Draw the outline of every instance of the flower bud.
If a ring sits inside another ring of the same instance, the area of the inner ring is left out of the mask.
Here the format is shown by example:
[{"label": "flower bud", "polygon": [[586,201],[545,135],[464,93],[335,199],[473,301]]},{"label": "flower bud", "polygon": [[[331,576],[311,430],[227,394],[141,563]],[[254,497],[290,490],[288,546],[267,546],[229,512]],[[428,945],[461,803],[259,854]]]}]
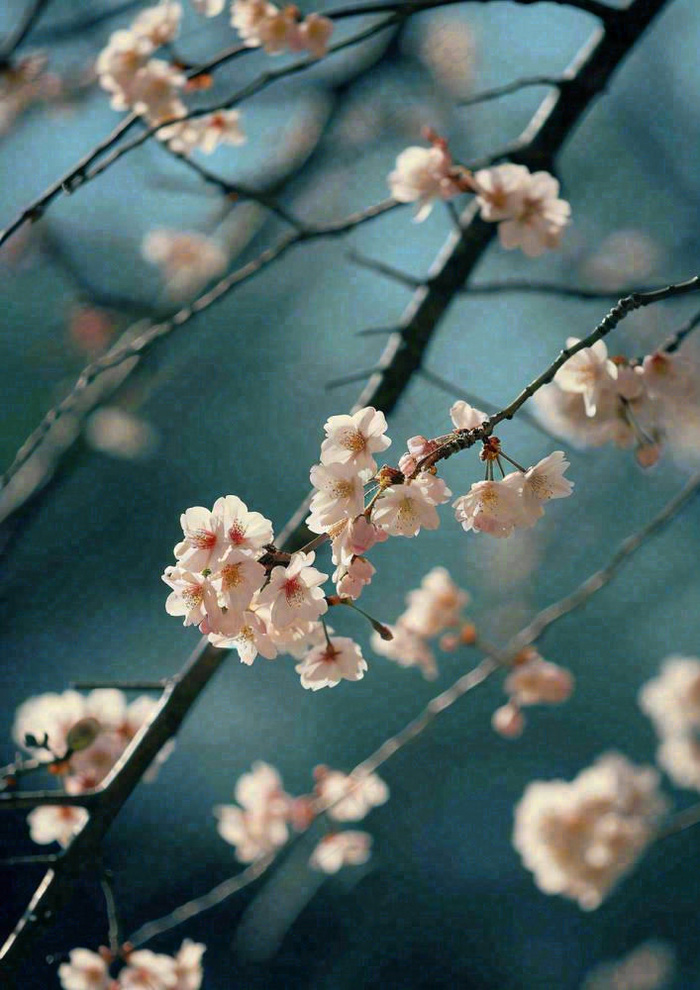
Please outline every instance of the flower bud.
[{"label": "flower bud", "polygon": [[652,467],[658,462],[660,455],[660,448],[658,444],[643,444],[638,447],[635,453],[636,460],[641,467],[646,469]]},{"label": "flower bud", "polygon": [[497,709],[493,714],[491,722],[493,728],[501,737],[512,739],[517,738],[522,734],[525,724],[525,719],[518,707],[510,703]]},{"label": "flower bud", "polygon": [[74,752],[80,751],[85,749],[92,745],[102,730],[100,723],[95,718],[89,717],[81,719],[72,726],[67,735],[66,740],[68,748]]}]

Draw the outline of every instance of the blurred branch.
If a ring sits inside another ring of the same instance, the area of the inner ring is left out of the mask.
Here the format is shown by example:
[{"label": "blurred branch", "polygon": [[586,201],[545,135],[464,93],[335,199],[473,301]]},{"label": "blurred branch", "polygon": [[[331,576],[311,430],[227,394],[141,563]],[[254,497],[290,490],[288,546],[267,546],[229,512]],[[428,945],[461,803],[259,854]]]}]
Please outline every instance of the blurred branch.
[{"label": "blurred branch", "polygon": [[681,832],[700,823],[700,803],[696,803],[676,814],[657,832],[656,839],[663,839]]},{"label": "blurred branch", "polygon": [[677,330],[662,346],[660,350],[668,353],[672,353],[678,350],[684,341],[700,324],[700,310]]},{"label": "blurred branch", "polygon": [[52,0],[30,0],[17,27],[0,47],[0,68],[6,68],[10,63],[13,55],[29,34],[36,22],[41,16],[49,5]]},{"label": "blurred branch", "polygon": [[105,870],[101,880],[101,887],[104,895],[108,922],[108,937],[110,950],[116,959],[122,942],[120,931],[121,932],[113,885],[113,878],[110,871]]},{"label": "blurred branch", "polygon": [[5,810],[21,810],[32,809],[41,805],[59,806],[63,807],[68,806],[82,807],[90,809],[97,804],[102,790],[88,791],[78,794],[68,794],[63,791],[46,789],[40,791],[8,792],[0,792],[0,813]]},{"label": "blurred branch", "polygon": [[49,44],[68,40],[79,34],[86,33],[105,22],[120,16],[142,5],[143,0],[123,0],[123,2],[96,12],[86,12],[78,17],[51,25],[41,29],[35,33],[35,39],[38,44]]},{"label": "blurred branch", "polygon": [[[359,4],[326,12],[326,16],[338,19],[363,15],[385,13],[392,11],[400,12],[408,8],[411,14],[418,13],[441,7],[454,5],[465,2],[465,0],[419,0],[415,2],[403,0],[394,0],[394,2],[386,2],[370,4]],[[599,18],[605,23],[614,22],[614,15],[619,12],[598,0],[546,0],[561,6],[568,6],[590,14]],[[513,0],[519,5],[528,5],[543,2],[543,0]],[[489,3],[493,0],[467,0],[472,3]]]},{"label": "blurred branch", "polygon": [[535,76],[522,78],[507,84],[477,93],[470,97],[458,101],[457,106],[461,107],[477,105],[532,87],[560,87],[566,83],[567,77]]}]

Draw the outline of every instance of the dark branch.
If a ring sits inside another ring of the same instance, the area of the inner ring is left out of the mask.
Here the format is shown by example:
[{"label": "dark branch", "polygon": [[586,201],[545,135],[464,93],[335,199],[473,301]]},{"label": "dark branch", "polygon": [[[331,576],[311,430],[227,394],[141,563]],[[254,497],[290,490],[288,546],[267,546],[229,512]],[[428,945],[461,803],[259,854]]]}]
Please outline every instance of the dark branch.
[{"label": "dark branch", "polygon": [[678,350],[684,341],[700,324],[700,311],[693,316],[670,337],[660,349],[668,353],[672,353]]},{"label": "dark branch", "polygon": [[29,34],[37,21],[49,5],[52,0],[30,0],[28,5],[20,22],[15,30],[0,48],[0,69],[5,68],[10,64],[13,55]]},{"label": "dark branch", "polygon": [[566,77],[535,76],[522,78],[507,84],[477,93],[470,97],[460,100],[457,105],[461,107],[477,105],[532,87],[560,87],[566,83]]}]

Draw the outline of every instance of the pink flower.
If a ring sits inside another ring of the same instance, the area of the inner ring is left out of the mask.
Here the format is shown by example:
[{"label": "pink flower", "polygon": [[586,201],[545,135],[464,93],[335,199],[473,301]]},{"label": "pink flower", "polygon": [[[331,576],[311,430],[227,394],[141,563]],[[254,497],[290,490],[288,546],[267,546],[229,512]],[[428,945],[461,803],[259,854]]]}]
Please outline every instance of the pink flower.
[{"label": "pink flower", "polygon": [[309,865],[313,868],[329,874],[337,873],[344,865],[360,865],[367,862],[371,853],[372,838],[368,833],[348,830],[341,832],[329,834],[322,839],[315,849],[309,861]]},{"label": "pink flower", "polygon": [[391,535],[409,537],[417,536],[421,528],[433,530],[439,527],[439,517],[434,505],[443,503],[452,494],[441,479],[427,474],[421,474],[413,481],[387,487],[376,502],[372,516],[373,521]]},{"label": "pink flower", "polygon": [[212,579],[212,586],[217,593],[220,605],[235,613],[242,613],[249,608],[254,594],[262,585],[266,575],[265,568],[244,551],[240,550],[229,550],[220,569]]},{"label": "pink flower", "polygon": [[310,474],[311,483],[317,490],[310,503],[311,513],[306,522],[311,532],[317,533],[328,532],[340,521],[358,516],[364,510],[364,485],[366,472],[360,473],[352,463],[345,464],[338,462],[327,465],[321,464],[312,466]]},{"label": "pink flower", "polygon": [[184,939],[175,958],[176,973],[178,980],[175,990],[200,990],[203,977],[203,972],[201,960],[206,948],[205,944],[193,942],[189,939]]},{"label": "pink flower", "polygon": [[328,810],[328,816],[338,821],[360,821],[372,808],[385,804],[389,797],[389,789],[385,782],[376,774],[365,774],[349,775],[323,767],[317,767],[314,773],[316,784],[315,790],[323,801],[333,805]]},{"label": "pink flower", "polygon": [[389,628],[393,635],[392,640],[384,640],[377,632],[373,632],[371,638],[371,646],[373,651],[378,654],[394,661],[403,667],[420,667],[425,680],[434,680],[438,674],[435,656],[426,641],[411,629],[399,622]]},{"label": "pink flower", "polygon": [[574,679],[569,671],[545,660],[536,654],[532,659],[516,666],[506,679],[504,687],[507,693],[521,706],[537,704],[559,704],[567,700],[573,691]]},{"label": "pink flower", "polygon": [[484,532],[498,538],[510,537],[514,529],[523,525],[523,509],[519,490],[501,481],[483,481],[472,485],[469,493],[459,498],[453,503],[457,520],[466,531]]},{"label": "pink flower", "polygon": [[182,568],[170,566],[166,569],[161,579],[173,589],[166,601],[166,610],[170,615],[179,616],[184,616],[183,626],[198,624],[205,618],[208,611],[215,613],[218,607],[215,593],[209,580],[204,577]]},{"label": "pink flower", "polygon": [[219,820],[218,831],[223,839],[236,847],[236,858],[242,862],[251,862],[284,844],[288,837],[287,819],[290,811],[290,798],[283,790],[281,778],[275,768],[261,761],[253,764],[252,772],[242,775],[236,784],[235,795],[238,805],[215,806],[214,812]]},{"label": "pink flower", "polygon": [[328,53],[328,42],[334,29],[333,21],[317,13],[310,13],[299,27],[299,44],[316,58],[320,58]]},{"label": "pink flower", "polygon": [[361,556],[355,556],[348,565],[340,565],[334,573],[333,577],[338,595],[349,597],[355,599],[359,598],[364,587],[370,583],[376,570],[370,562]]},{"label": "pink flower", "polygon": [[222,536],[218,522],[214,515],[204,507],[196,506],[188,509],[179,517],[185,539],[174,547],[174,554],[182,568],[195,572],[200,572],[210,567],[213,559],[222,554]]},{"label": "pink flower", "polygon": [[241,662],[250,665],[259,654],[268,659],[274,659],[277,655],[277,650],[269,635],[266,624],[261,616],[255,612],[247,611],[242,616],[243,624],[239,632],[233,636],[212,632],[208,632],[208,641],[218,648],[232,648],[237,650]]},{"label": "pink flower", "polygon": [[213,507],[213,515],[217,518],[222,531],[222,549],[219,563],[223,561],[225,550],[231,549],[246,552],[257,557],[266,545],[273,541],[273,528],[271,522],[259,512],[250,511],[240,498],[234,495],[227,495],[216,500]]},{"label": "pink flower", "polygon": [[314,647],[295,669],[300,674],[302,687],[315,691],[325,687],[334,687],[343,679],[354,681],[362,679],[367,668],[367,664],[361,654],[359,646],[350,638],[334,636],[330,642]]},{"label": "pink flower", "polygon": [[[601,339],[595,342],[590,348],[584,348],[572,356],[555,374],[554,381],[563,391],[582,394],[587,416],[592,417],[596,415],[598,395],[610,382],[607,358],[607,347]],[[569,337],[566,342],[566,347],[570,348],[579,343],[579,338]]]},{"label": "pink flower", "polygon": [[149,950],[139,950],[128,955],[127,961],[128,965],[119,974],[118,982],[120,990],[166,990],[173,990],[177,987],[178,979],[175,960],[171,957],[163,954],[156,954]]},{"label": "pink flower", "polygon": [[452,159],[444,144],[438,141],[430,148],[412,146],[406,149],[397,157],[395,170],[389,174],[388,181],[392,197],[400,202],[417,202],[417,211],[414,217],[414,222],[420,222],[428,216],[435,201],[439,199],[447,200],[460,192],[461,188],[455,177]]},{"label": "pink flower", "polygon": [[476,429],[482,426],[484,422],[488,420],[488,416],[468,403],[462,400],[459,400],[450,407],[450,415],[455,428],[460,429],[471,430]]},{"label": "pink flower", "polygon": [[524,253],[531,257],[540,256],[545,250],[558,247],[564,228],[570,221],[571,207],[565,200],[558,198],[559,182],[545,171],[531,173],[523,165],[504,164],[475,173],[474,179],[481,192],[477,198],[484,220],[499,222],[499,236],[502,246],[507,249],[521,247]]},{"label": "pink flower", "polygon": [[311,566],[315,558],[315,553],[299,553],[292,555],[289,565],[285,568],[278,566],[272,569],[269,582],[260,593],[258,601],[261,606],[268,606],[270,611],[270,619],[273,626],[280,629],[303,620],[316,620],[328,610],[321,584],[329,577]]}]

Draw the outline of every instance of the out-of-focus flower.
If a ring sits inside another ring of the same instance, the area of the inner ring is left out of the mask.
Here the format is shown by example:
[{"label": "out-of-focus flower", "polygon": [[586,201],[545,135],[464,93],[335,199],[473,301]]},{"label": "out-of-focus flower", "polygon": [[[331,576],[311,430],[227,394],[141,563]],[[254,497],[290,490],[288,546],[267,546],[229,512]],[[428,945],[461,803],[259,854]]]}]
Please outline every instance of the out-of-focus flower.
[{"label": "out-of-focus flower", "polygon": [[691,732],[700,731],[700,660],[690,657],[670,656],[663,662],[660,675],[644,684],[639,693],[639,706],[652,720],[658,734],[662,737],[685,734]]},{"label": "out-of-focus flower", "polygon": [[532,173],[523,165],[505,164],[478,171],[473,178],[478,192],[477,200],[484,220],[499,223],[499,238],[503,247],[507,249],[521,247],[524,253],[531,257],[539,256],[546,250],[558,247],[565,227],[570,221],[571,209],[567,201],[559,198],[559,183],[553,176],[543,171]]},{"label": "out-of-focus flower", "polygon": [[157,954],[149,950],[139,950],[128,954],[127,965],[119,974],[118,983],[120,990],[167,990],[175,990],[178,984],[178,977],[175,960],[171,957],[163,954]]},{"label": "out-of-focus flower", "polygon": [[643,943],[621,959],[603,963],[595,967],[586,977],[580,990],[663,990],[671,985],[675,968],[675,954],[672,948],[665,943],[654,940]]},{"label": "out-of-focus flower", "polygon": [[468,603],[470,599],[468,593],[458,588],[444,567],[435,567],[423,577],[420,588],[408,592],[406,599],[408,607],[399,620],[401,625],[426,638],[437,636],[446,629],[459,625],[461,618],[461,611]]},{"label": "out-of-focus flower", "polygon": [[131,25],[130,31],[138,37],[145,38],[156,48],[171,42],[176,38],[179,32],[182,13],[182,5],[174,0],[162,0],[155,7],[147,8],[140,12]]},{"label": "out-of-focus flower", "polygon": [[128,411],[115,406],[106,406],[94,411],[88,419],[85,430],[86,440],[93,449],[110,456],[126,460],[139,460],[149,457],[157,446],[158,438],[156,431],[147,421]]},{"label": "out-of-focus flower", "polygon": [[573,691],[574,679],[568,670],[545,660],[533,650],[532,655],[524,662],[517,665],[507,677],[504,686],[506,691],[518,705],[524,706],[542,704],[559,704],[567,700]]},{"label": "out-of-focus flower", "polygon": [[326,687],[334,687],[342,680],[356,681],[362,679],[367,668],[367,664],[361,653],[359,645],[349,638],[332,636],[329,643],[324,643],[313,648],[307,653],[303,661],[294,668],[300,674],[302,686],[313,691]]},{"label": "out-of-focus flower", "polygon": [[387,176],[392,197],[399,202],[407,203],[414,202],[418,206],[413,221],[420,222],[430,214],[435,200],[447,200],[465,190],[460,180],[460,173],[455,168],[445,141],[437,139],[429,149],[415,145],[406,149],[397,157],[395,169]]},{"label": "out-of-focus flower", "polygon": [[309,861],[309,865],[313,868],[332,875],[346,865],[360,865],[365,863],[369,860],[371,853],[372,838],[368,833],[350,830],[331,834],[324,837],[315,848]]},{"label": "out-of-focus flower", "polygon": [[135,112],[145,117],[152,127],[183,117],[188,110],[176,94],[184,87],[186,80],[184,74],[168,63],[160,59],[150,59],[136,73],[133,79],[130,102]]},{"label": "out-of-focus flower", "polygon": [[393,638],[385,641],[377,632],[373,632],[371,638],[371,647],[374,652],[396,662],[402,667],[419,667],[427,680],[434,680],[438,674],[435,655],[425,640],[410,629],[404,626],[400,622],[393,626],[389,626]]},{"label": "out-of-focus flower", "polygon": [[240,113],[236,110],[222,110],[202,116],[189,118],[183,121],[161,129],[158,133],[159,139],[167,141],[172,150],[180,154],[189,154],[196,149],[206,154],[211,154],[222,144],[237,146],[246,142],[246,137],[240,126]]},{"label": "out-of-focus flower", "polygon": [[321,766],[315,769],[314,774],[316,783],[315,788],[318,795],[326,802],[333,803],[328,812],[328,816],[338,821],[360,821],[372,808],[385,804],[389,797],[389,789],[385,782],[376,774],[349,775]]},{"label": "out-of-focus flower", "polygon": [[114,110],[125,110],[134,103],[137,72],[144,68],[153,50],[153,44],[146,38],[127,30],[118,30],[110,36],[108,44],[100,53],[96,62],[96,70],[101,87],[112,94],[111,105]]},{"label": "out-of-focus flower", "polygon": [[200,990],[203,978],[202,957],[207,948],[204,944],[195,942],[189,939],[184,939],[175,958],[175,964],[177,979],[176,990]]},{"label": "out-of-focus flower", "polygon": [[100,955],[85,948],[77,948],[70,951],[69,956],[69,962],[63,963],[59,966],[58,974],[62,987],[66,990],[108,990],[111,982],[107,964]]},{"label": "out-of-focus flower", "polygon": [[225,271],[228,263],[228,258],[223,248],[211,238],[195,233],[164,230],[155,230],[147,234],[142,245],[142,254],[147,261],[159,267],[165,280],[167,293],[173,300],[181,300],[189,297]]},{"label": "out-of-focus flower", "polygon": [[632,867],[653,837],[657,822],[667,809],[667,803],[659,790],[659,774],[650,767],[637,767],[619,754],[610,753],[603,756],[570,782],[558,780],[530,783],[516,808],[513,842],[526,868],[533,872],[536,884],[544,893],[561,895],[573,899],[586,911],[597,908],[623,874]]},{"label": "out-of-focus flower", "polygon": [[79,831],[88,819],[88,813],[84,808],[72,806],[45,805],[36,807],[27,816],[31,839],[38,844],[49,844],[57,841],[62,847],[68,846],[73,835]]},{"label": "out-of-focus flower", "polygon": [[582,266],[582,275],[599,289],[613,292],[625,290],[632,284],[636,284],[652,275],[660,260],[660,249],[653,239],[642,231],[630,229],[615,231],[606,237]]},{"label": "out-of-focus flower", "polygon": [[281,778],[275,768],[263,762],[259,761],[253,764],[252,772],[241,776],[236,784],[235,795],[238,805],[224,805],[215,807],[214,812],[218,819],[218,831],[223,839],[236,847],[236,858],[242,862],[251,862],[284,844],[288,837],[287,821],[290,807],[290,798],[283,790]]}]

